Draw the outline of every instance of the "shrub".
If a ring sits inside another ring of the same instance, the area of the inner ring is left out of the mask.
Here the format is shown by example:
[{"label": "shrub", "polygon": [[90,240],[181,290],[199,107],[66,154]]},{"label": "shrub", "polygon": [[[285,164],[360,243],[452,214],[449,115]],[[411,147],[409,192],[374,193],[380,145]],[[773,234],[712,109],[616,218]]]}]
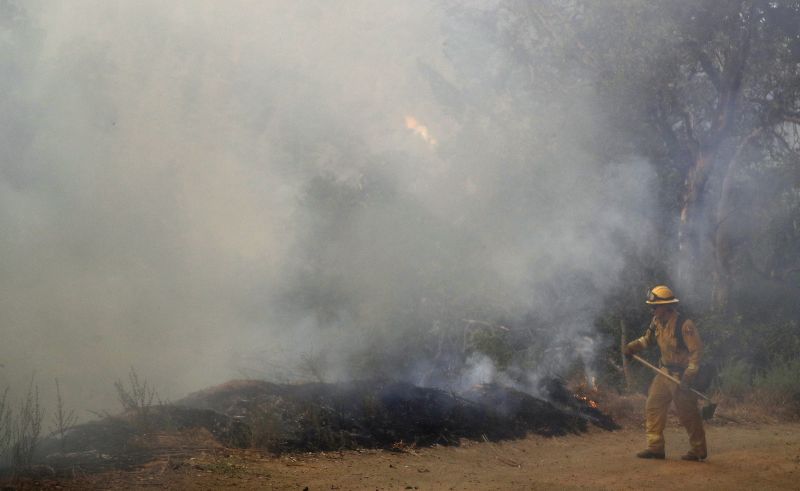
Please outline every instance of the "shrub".
[{"label": "shrub", "polygon": [[792,402],[800,405],[800,359],[791,359],[773,363],[770,368],[761,373],[757,374],[754,380],[754,384],[757,390],[764,396],[777,403],[787,403]]},{"label": "shrub", "polygon": [[155,389],[150,385],[146,379],[140,379],[133,366],[129,373],[128,385],[126,386],[121,380],[117,380],[114,384],[117,391],[118,399],[124,410],[130,412],[133,416],[136,424],[141,432],[146,432],[150,430],[152,412],[154,405],[154,401],[158,401],[157,393]]},{"label": "shrub", "polygon": [[77,417],[73,409],[66,409],[62,396],[58,379],[55,379],[56,393],[56,406],[51,425],[51,434],[57,437],[59,440],[62,452],[65,450],[66,438],[67,432],[74,426],[77,421]]},{"label": "shrub", "polygon": [[273,450],[278,448],[283,444],[287,437],[287,429],[281,416],[280,409],[281,399],[277,398],[260,404],[252,404],[248,409],[248,415],[247,422],[250,429],[250,435],[251,439],[249,443],[251,447]]},{"label": "shrub", "polygon": [[10,456],[15,469],[23,469],[32,463],[34,453],[40,437],[44,415],[44,411],[40,404],[38,388],[32,380],[30,384],[26,395],[21,402],[17,413],[9,418],[11,422]]},{"label": "shrub", "polygon": [[751,391],[753,386],[753,366],[749,363],[743,360],[733,360],[720,367],[718,378],[717,389],[725,395],[734,398],[741,399]]}]

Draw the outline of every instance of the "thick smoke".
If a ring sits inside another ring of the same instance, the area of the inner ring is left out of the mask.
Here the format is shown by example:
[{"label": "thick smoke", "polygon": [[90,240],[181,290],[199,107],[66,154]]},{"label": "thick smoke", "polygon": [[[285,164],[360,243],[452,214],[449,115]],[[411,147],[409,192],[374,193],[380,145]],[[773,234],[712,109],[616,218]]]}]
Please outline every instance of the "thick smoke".
[{"label": "thick smoke", "polygon": [[589,144],[603,122],[586,88],[539,84],[534,59],[523,64],[508,55],[482,7],[416,2],[301,2],[0,2],[0,91],[2,154],[0,162],[0,326],[0,382],[21,388],[33,372],[43,386],[56,375],[81,410],[113,406],[113,382],[134,366],[169,398],[241,375],[279,379],[393,376],[431,384],[447,383],[448,370],[464,371],[457,384],[507,377],[478,352],[458,361],[468,334],[481,327],[523,330],[538,341],[538,365],[519,368],[531,376],[581,360],[589,364],[600,342],[591,325],[623,264],[623,247],[645,247],[650,169],[636,160],[606,165]]}]

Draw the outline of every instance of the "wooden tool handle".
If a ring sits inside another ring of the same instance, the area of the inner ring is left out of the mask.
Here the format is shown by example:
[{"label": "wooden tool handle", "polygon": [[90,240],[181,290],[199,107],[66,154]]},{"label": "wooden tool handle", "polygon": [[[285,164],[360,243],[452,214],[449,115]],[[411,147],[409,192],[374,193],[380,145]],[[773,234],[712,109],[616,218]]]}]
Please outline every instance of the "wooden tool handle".
[{"label": "wooden tool handle", "polygon": [[[660,369],[639,356],[635,354],[631,356],[638,361],[664,377],[679,385],[680,385],[680,380],[679,380],[663,370]],[[691,391],[700,397],[708,401],[710,401],[709,397],[701,393],[693,388],[690,388]]]}]

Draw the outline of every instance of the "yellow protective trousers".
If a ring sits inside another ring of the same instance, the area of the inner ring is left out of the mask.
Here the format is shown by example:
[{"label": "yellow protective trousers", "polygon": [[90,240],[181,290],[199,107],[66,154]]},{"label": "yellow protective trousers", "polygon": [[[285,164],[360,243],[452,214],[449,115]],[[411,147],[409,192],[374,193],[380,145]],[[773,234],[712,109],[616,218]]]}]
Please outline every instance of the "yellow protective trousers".
[{"label": "yellow protective trousers", "polygon": [[[704,459],[707,455],[707,450],[702,418],[697,403],[697,397],[691,392],[687,390],[680,390],[677,385],[664,377],[656,375],[650,387],[646,404],[646,430],[648,449],[656,453],[664,453],[665,443],[663,434],[666,424],[670,402],[674,401],[680,423],[685,427],[689,437],[690,453]],[[673,374],[679,378],[681,374]]]}]

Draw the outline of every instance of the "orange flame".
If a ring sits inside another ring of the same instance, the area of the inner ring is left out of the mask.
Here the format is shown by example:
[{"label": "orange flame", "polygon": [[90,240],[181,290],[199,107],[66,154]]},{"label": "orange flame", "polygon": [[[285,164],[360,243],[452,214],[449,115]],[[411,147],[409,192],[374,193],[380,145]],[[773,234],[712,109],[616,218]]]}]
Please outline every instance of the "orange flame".
[{"label": "orange flame", "polygon": [[415,117],[407,115],[405,117],[405,121],[406,127],[412,131],[426,142],[433,146],[434,146],[438,143],[436,139],[431,136],[426,126],[419,123]]},{"label": "orange flame", "polygon": [[599,404],[595,401],[590,399],[589,397],[577,394],[574,395],[577,399],[582,401],[589,405],[590,407],[594,409],[598,409],[599,408]]}]

